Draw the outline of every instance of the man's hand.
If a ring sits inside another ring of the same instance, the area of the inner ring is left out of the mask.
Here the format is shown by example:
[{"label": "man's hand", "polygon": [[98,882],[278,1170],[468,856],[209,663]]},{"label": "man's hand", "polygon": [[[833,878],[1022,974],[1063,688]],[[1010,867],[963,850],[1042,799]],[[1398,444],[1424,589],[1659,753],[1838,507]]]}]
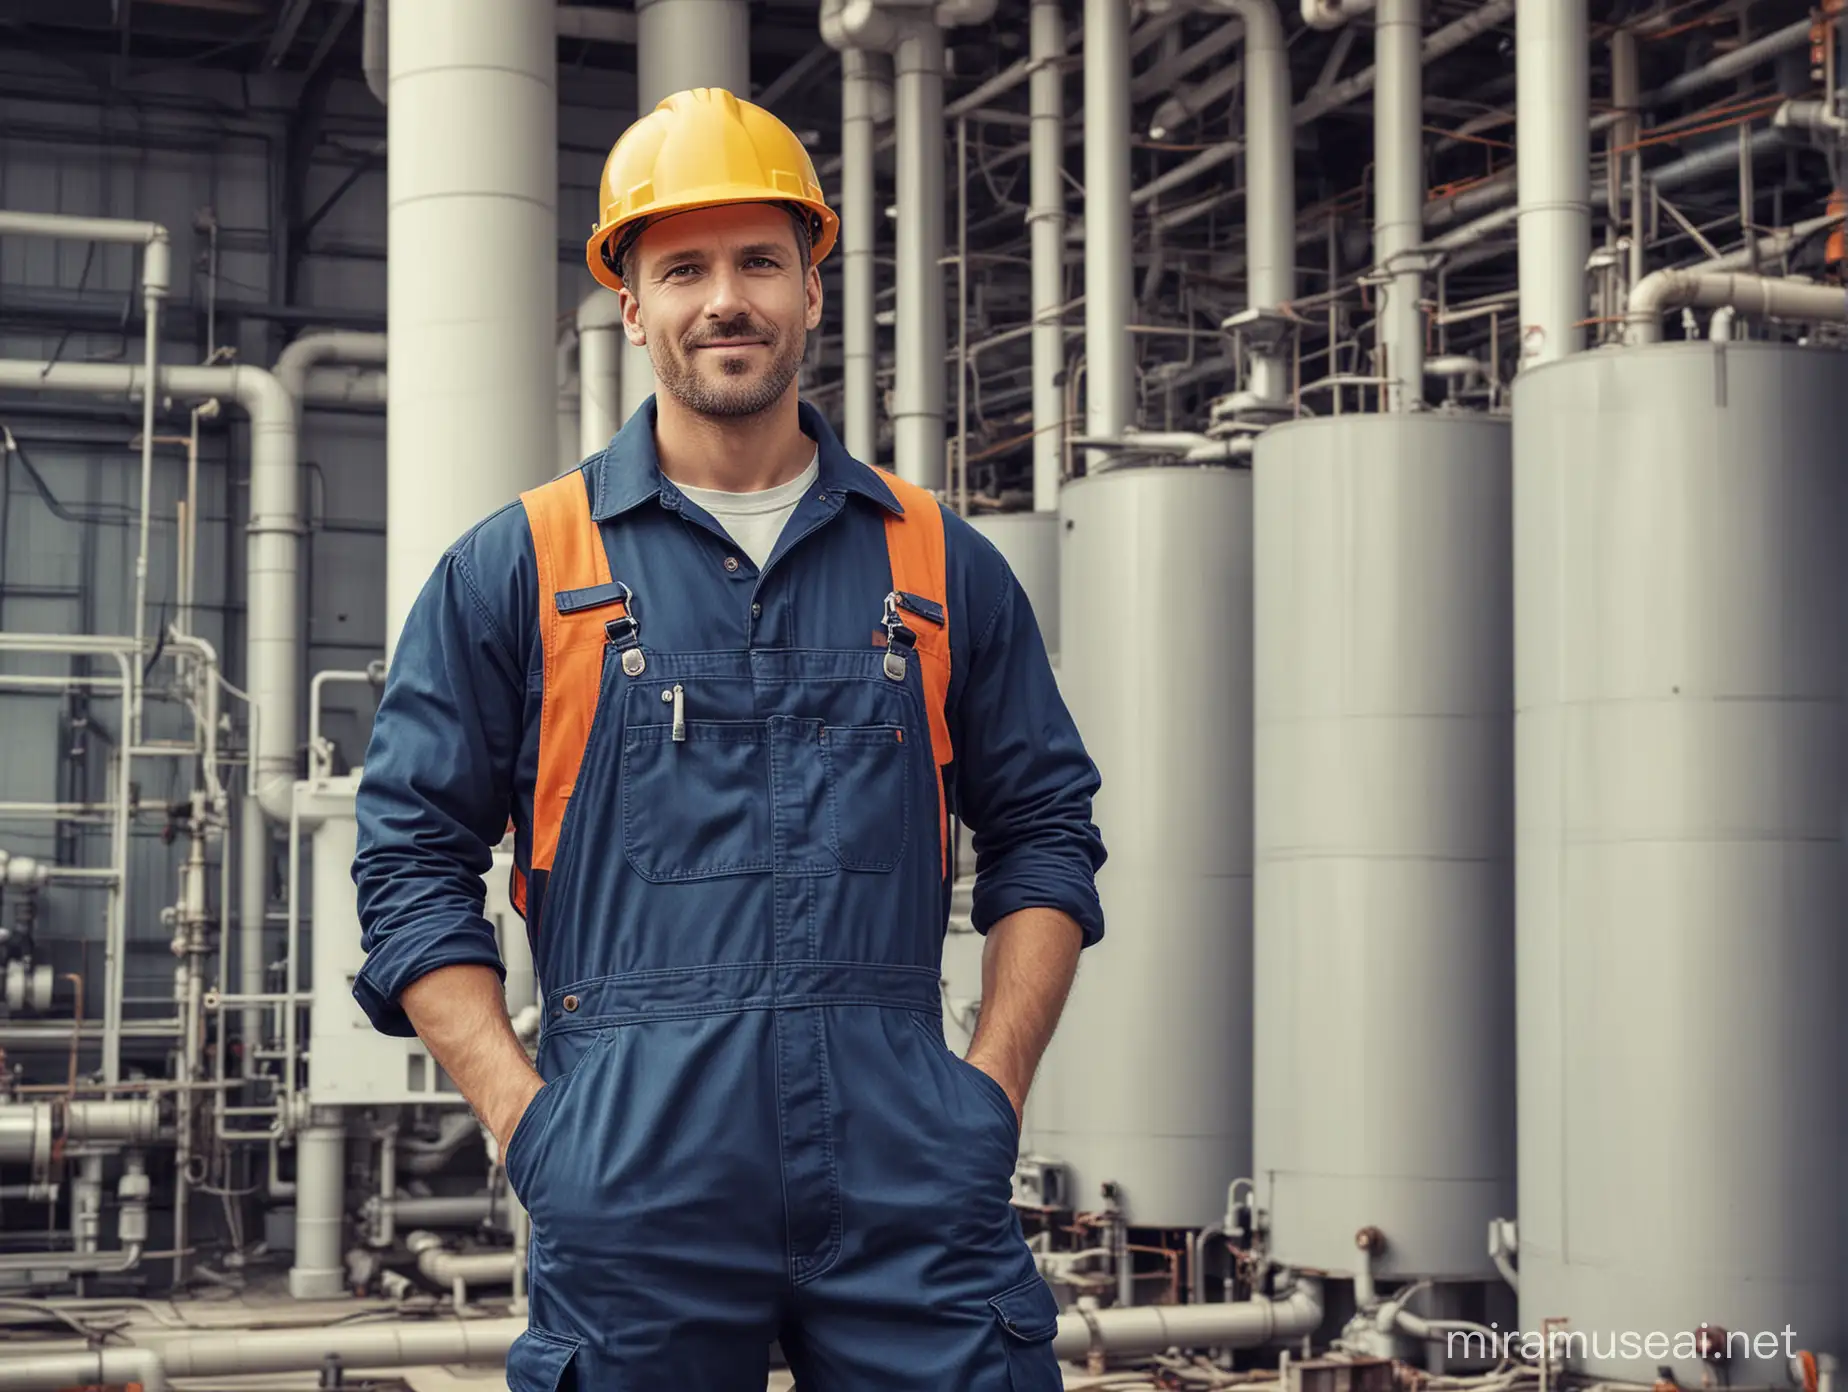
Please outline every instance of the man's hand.
[{"label": "man's hand", "polygon": [[1012,913],[991,926],[984,949],[982,1003],[976,1031],[965,1060],[993,1078],[1012,1101],[1018,1124],[1024,1116],[1024,1105],[1040,1059],[1051,1038],[1075,974],[1082,941],[1081,928],[1070,916],[1052,909],[1034,908]]},{"label": "man's hand", "polygon": [[477,965],[456,965],[436,969],[403,990],[399,1001],[432,1056],[456,1084],[476,1114],[496,1138],[502,1157],[517,1125],[544,1082],[532,1066],[508,1019],[501,980],[493,968]]},{"label": "man's hand", "polygon": [[509,1088],[509,1100],[496,1111],[477,1114],[495,1137],[500,1156],[504,1158],[513,1133],[529,1108],[532,1101],[545,1084],[538,1074],[529,1068],[525,1077],[517,1078],[517,1088]]}]

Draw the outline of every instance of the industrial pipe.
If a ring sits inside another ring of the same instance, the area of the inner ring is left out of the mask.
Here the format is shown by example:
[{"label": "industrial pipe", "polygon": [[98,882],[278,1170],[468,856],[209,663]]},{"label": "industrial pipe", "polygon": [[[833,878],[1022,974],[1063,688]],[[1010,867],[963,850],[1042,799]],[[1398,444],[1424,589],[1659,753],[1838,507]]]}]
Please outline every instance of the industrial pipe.
[{"label": "industrial pipe", "polygon": [[[1282,319],[1295,295],[1295,223],[1294,142],[1288,55],[1275,0],[1205,0],[1209,7],[1237,15],[1245,24],[1244,134],[1247,146],[1247,195],[1244,201],[1249,309],[1262,321]],[[1258,404],[1280,412],[1290,400],[1289,357],[1274,324],[1253,343],[1250,389]]]},{"label": "industrial pipe", "polygon": [[638,41],[638,23],[636,15],[627,11],[590,6],[561,4],[555,7],[556,32],[559,37],[621,45],[635,45]]},{"label": "industrial pipe", "polygon": [[1029,51],[1033,69],[1029,86],[1030,136],[1030,206],[1027,214],[1031,257],[1033,484],[1034,511],[1051,512],[1057,510],[1064,455],[1064,402],[1060,379],[1064,370],[1063,245],[1065,226],[1063,82],[1064,78],[1065,32],[1061,0],[1033,0],[1030,16]]},{"label": "industrial pipe", "polygon": [[1263,1297],[1223,1304],[1135,1306],[1061,1315],[1053,1342],[1054,1354],[1065,1361],[1097,1352],[1127,1355],[1155,1353],[1171,1348],[1249,1348],[1308,1335],[1320,1326],[1324,1314],[1321,1284],[1301,1276],[1286,1297],[1275,1300]]},{"label": "industrial pipe", "polygon": [[883,6],[875,0],[827,0],[820,12],[820,31],[827,44],[844,52],[852,48],[882,50],[893,54],[897,140],[896,317],[896,373],[892,398],[895,471],[903,478],[933,491],[945,488],[945,379],[942,366],[947,344],[947,325],[941,282],[945,237],[944,85],[945,55],[941,25],[980,23],[992,15],[997,0],[945,0],[922,14],[916,6]]},{"label": "industrial pipe", "polygon": [[387,294],[394,367],[388,378],[386,650],[389,661],[409,609],[445,550],[470,527],[552,473],[556,434],[555,329],[558,230],[556,30],[552,4],[509,4],[502,0],[392,0],[390,8],[388,139],[395,152],[437,149],[466,153],[458,158],[392,158],[388,163]]},{"label": "industrial pipe", "polygon": [[406,1237],[406,1249],[416,1258],[419,1271],[425,1278],[443,1289],[454,1291],[458,1308],[466,1304],[468,1286],[511,1284],[516,1267],[515,1254],[511,1249],[462,1254],[447,1251],[441,1238],[432,1232],[416,1231]]},{"label": "industrial pipe", "polygon": [[[460,1319],[217,1333],[148,1331],[150,1362],[140,1374],[145,1389],[164,1389],[167,1378],[216,1378],[319,1370],[331,1355],[353,1370],[438,1364],[503,1364],[512,1342],[528,1328],[526,1318]],[[1296,1339],[1318,1328],[1323,1314],[1321,1284],[1301,1277],[1286,1297],[1222,1304],[1132,1307],[1069,1313],[1059,1317],[1052,1348],[1059,1359],[1074,1359],[1093,1351],[1128,1355],[1158,1352],[1171,1347],[1254,1347],[1275,1340]],[[0,1392],[43,1392],[95,1374],[94,1360],[73,1374],[71,1365],[55,1361],[81,1354],[63,1349],[0,1361]]]},{"label": "industrial pipe", "polygon": [[1390,277],[1379,319],[1379,342],[1383,352],[1376,371],[1391,380],[1385,395],[1387,411],[1402,412],[1424,407],[1424,323],[1421,305],[1423,281],[1418,249],[1423,238],[1424,188],[1422,122],[1422,0],[1381,0],[1375,30],[1376,69],[1379,75],[1375,91],[1374,151],[1375,167],[1375,258],[1381,274]]},{"label": "industrial pipe", "polygon": [[[67,1102],[61,1107],[63,1135],[69,1142],[143,1144],[153,1141],[159,1133],[159,1108],[154,1098],[126,1100],[120,1099]],[[51,1102],[0,1103],[0,1160],[39,1166],[49,1162],[58,1131],[58,1117]]]},{"label": "industrial pipe", "polygon": [[1584,269],[1590,246],[1590,179],[1586,134],[1589,122],[1588,25],[1586,0],[1524,0],[1517,10],[1517,129],[1521,155],[1517,168],[1519,211],[1518,259],[1521,366],[1533,366],[1581,351],[1584,344]]},{"label": "industrial pipe", "polygon": [[289,1272],[289,1291],[294,1299],[336,1298],[344,1292],[345,1131],[336,1114],[318,1109],[297,1137],[295,1244],[295,1261]]},{"label": "industrial pipe", "polygon": [[110,1347],[84,1352],[39,1353],[16,1351],[0,1362],[0,1392],[25,1392],[29,1389],[54,1389],[76,1386],[138,1386],[142,1392],[167,1392],[170,1386],[160,1357],[152,1349]]},{"label": "industrial pipe", "polygon": [[[635,5],[636,45],[636,109],[639,114],[651,113],[668,95],[695,88],[718,87],[747,100],[750,95],[750,20],[748,0],[638,0]],[[625,421],[640,409],[657,388],[648,348],[627,342],[621,342],[620,419]],[[543,22],[544,3],[530,6]]]},{"label": "industrial pipe", "polygon": [[[1452,23],[1432,32],[1421,45],[1421,60],[1426,66],[1506,20],[1515,13],[1515,0],[1491,0]],[[1239,155],[1244,146],[1242,139],[1216,143],[1135,190],[1130,201],[1138,207]],[[1370,67],[1351,78],[1308,97],[1289,111],[1289,121],[1298,128],[1371,92],[1376,81],[1377,67]],[[1074,228],[1067,240],[1079,241],[1082,229]],[[1318,239],[1322,234],[1318,228],[1311,236]]]},{"label": "industrial pipe", "polygon": [[1740,76],[1760,64],[1782,55],[1809,46],[1812,21],[1806,16],[1723,55],[1703,66],[1673,79],[1646,96],[1645,105],[1654,106],[1680,101],[1712,85]]},{"label": "industrial pipe", "polygon": [[1807,322],[1848,323],[1848,291],[1840,286],[1735,273],[1671,268],[1653,271],[1633,288],[1626,314],[1626,341],[1634,346],[1662,341],[1661,315],[1678,308],[1723,309],[1756,318],[1778,318]]},{"label": "industrial pipe", "polygon": [[[1132,206],[1130,202],[1130,92],[1129,7],[1118,0],[1085,0],[1083,45],[1084,143],[1085,406],[1085,433],[1092,437],[1117,437],[1134,425],[1137,418],[1132,340],[1126,328],[1133,316]],[[1102,464],[1101,456],[1092,455],[1091,464]]]},{"label": "industrial pipe", "polygon": [[902,478],[928,489],[941,490],[945,483],[945,380],[941,364],[948,336],[940,267],[945,242],[944,75],[944,40],[934,23],[914,22],[905,24],[894,48],[895,100],[898,140],[896,257],[897,261],[896,372],[892,405],[895,469]]},{"label": "industrial pipe", "polygon": [[389,73],[389,21],[388,0],[365,0],[362,18],[362,38],[361,69],[367,88],[380,105],[388,105]]},{"label": "industrial pipe", "polygon": [[1327,30],[1339,28],[1354,17],[1371,11],[1374,7],[1374,0],[1302,0],[1301,12],[1304,23],[1313,28]]},{"label": "industrial pipe", "polygon": [[843,303],[844,442],[849,454],[862,462],[877,463],[877,337],[875,113],[880,103],[879,87],[889,85],[880,68],[885,56],[869,49],[847,48],[842,53],[842,155],[840,200]]},{"label": "industrial pipe", "polygon": [[577,308],[576,321],[578,352],[579,428],[578,452],[581,459],[603,451],[621,427],[621,374],[626,337],[622,328],[621,297],[598,285],[587,293]]}]

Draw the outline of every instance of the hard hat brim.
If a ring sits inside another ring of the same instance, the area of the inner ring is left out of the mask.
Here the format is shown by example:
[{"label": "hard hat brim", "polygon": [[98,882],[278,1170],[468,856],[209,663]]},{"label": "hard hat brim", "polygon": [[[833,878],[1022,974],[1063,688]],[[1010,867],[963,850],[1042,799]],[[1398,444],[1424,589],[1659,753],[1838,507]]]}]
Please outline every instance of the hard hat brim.
[{"label": "hard hat brim", "polygon": [[823,202],[768,188],[742,193],[731,187],[726,190],[691,190],[676,199],[653,205],[643,214],[599,224],[586,245],[587,266],[594,278],[608,289],[619,292],[624,285],[613,264],[611,253],[625,230],[637,224],[657,221],[667,216],[714,207],[761,203],[804,208],[814,214],[818,225],[811,242],[810,265],[819,264],[833,250],[838,238],[839,216]]}]

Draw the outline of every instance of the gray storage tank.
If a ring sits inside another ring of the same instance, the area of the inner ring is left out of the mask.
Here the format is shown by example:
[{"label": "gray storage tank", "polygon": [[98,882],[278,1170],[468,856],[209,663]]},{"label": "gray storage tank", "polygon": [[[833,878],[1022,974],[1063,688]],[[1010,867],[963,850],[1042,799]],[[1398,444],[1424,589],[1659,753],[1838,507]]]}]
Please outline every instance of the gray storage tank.
[{"label": "gray storage tank", "polygon": [[1062,492],[1060,687],[1103,778],[1094,813],[1109,854],[1098,883],[1107,922],[1106,939],[1086,957],[1029,1104],[1027,1121],[1036,1151],[1072,1166],[1076,1206],[1095,1210],[1103,1182],[1115,1181],[1132,1224],[1200,1227],[1221,1217],[1230,1180],[1248,1173],[1250,1146],[1251,479],[1247,469],[1121,466],[1068,484]]},{"label": "gray storage tank", "polygon": [[1304,419],[1263,434],[1255,447],[1256,836],[1255,891],[1255,1180],[1281,1262],[1351,1274],[1361,1228],[1376,1227],[1386,1240],[1371,1263],[1376,1277],[1496,1278],[1486,1245],[1489,1220],[1514,1213],[1513,762],[1510,437],[1505,419],[1425,414]]},{"label": "gray storage tank", "polygon": [[[1728,1384],[1787,1385],[1790,1348],[1848,1352],[1848,1195],[1841,1150],[1848,1113],[1848,876],[1843,844],[1848,765],[1848,622],[1848,355],[1768,344],[1691,342],[1582,355],[1525,372],[1515,386],[1520,1264],[1522,1327],[1559,1315],[1592,1338],[1571,1348],[1573,1365],[1597,1376],[1652,1380],[1665,1363],[1685,1386],[1706,1385],[1691,1335],[1705,1322],[1732,1335]],[[1667,1337],[1651,1349],[1625,1339],[1654,1332]]]},{"label": "gray storage tank", "polygon": [[1056,662],[1060,644],[1059,547],[1060,519],[1057,511],[975,514],[968,519],[972,527],[997,547],[1027,595],[1049,653]]}]

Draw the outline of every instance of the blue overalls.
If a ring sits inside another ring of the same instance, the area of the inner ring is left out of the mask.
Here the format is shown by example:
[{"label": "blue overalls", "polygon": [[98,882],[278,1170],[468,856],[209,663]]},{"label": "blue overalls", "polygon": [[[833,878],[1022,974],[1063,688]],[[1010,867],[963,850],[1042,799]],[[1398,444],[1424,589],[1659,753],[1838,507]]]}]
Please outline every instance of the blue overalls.
[{"label": "blue overalls", "polygon": [[[379,1029],[410,1032],[396,997],[417,976],[455,961],[499,965],[479,880],[510,815],[544,1007],[538,1092],[505,1155],[508,1179],[531,1215],[530,1326],[508,1356],[510,1388],[761,1390],[775,1338],[807,1392],[1040,1392],[1061,1386],[1050,1343],[1057,1313],[1008,1201],[1019,1136],[1001,1087],[944,1046],[938,967],[949,903],[939,794],[976,831],[978,930],[1025,906],[1061,908],[1093,943],[1103,930],[1092,878],[1104,852],[1089,815],[1097,778],[1058,695],[1025,596],[991,545],[945,514],[937,628],[947,629],[947,686],[933,733],[925,663],[906,635],[928,642],[933,601],[899,591],[889,534],[921,496],[847,457],[819,414],[803,406],[802,426],[820,445],[820,484],[792,518],[762,573],[657,470],[651,401],[581,473],[582,521],[609,579],[570,588],[547,584],[547,545],[519,504],[482,523],[446,555],[408,619],[386,686],[359,791],[358,887],[368,960],[354,990]],[[553,688],[588,661],[582,737],[563,786],[558,753],[572,698]],[[594,658],[560,666],[561,624],[599,629]],[[934,749],[956,753],[940,782]]]}]

